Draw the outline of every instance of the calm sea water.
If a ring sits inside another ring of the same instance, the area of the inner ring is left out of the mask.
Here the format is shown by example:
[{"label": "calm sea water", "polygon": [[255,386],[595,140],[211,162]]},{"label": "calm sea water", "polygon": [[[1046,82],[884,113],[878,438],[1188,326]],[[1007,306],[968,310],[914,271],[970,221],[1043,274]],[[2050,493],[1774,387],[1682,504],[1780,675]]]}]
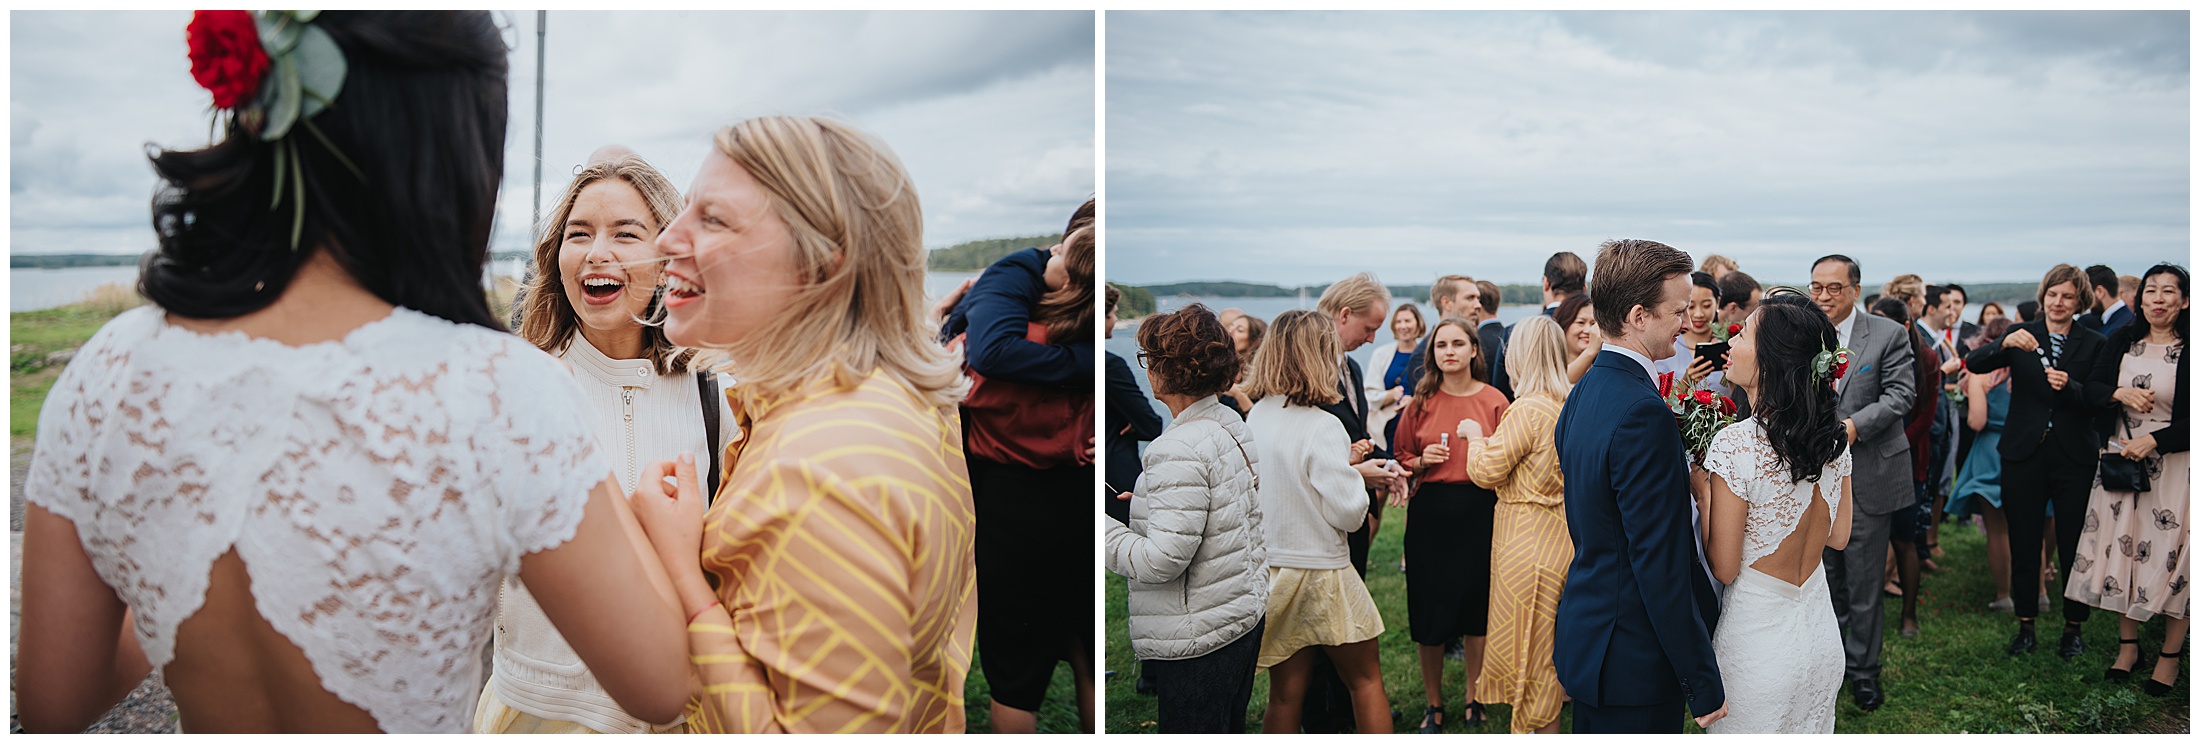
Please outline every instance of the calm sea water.
[{"label": "calm sea water", "polygon": [[[10,269],[10,312],[45,309],[77,302],[101,285],[114,284],[130,288],[137,280],[137,268],[133,266],[118,267],[86,267],[55,269]],[[935,272],[927,274],[925,284],[927,295],[935,298],[952,289],[964,280],[976,276],[977,272]],[[489,274],[492,281],[517,282],[522,268],[519,261],[498,261],[491,264]]]}]

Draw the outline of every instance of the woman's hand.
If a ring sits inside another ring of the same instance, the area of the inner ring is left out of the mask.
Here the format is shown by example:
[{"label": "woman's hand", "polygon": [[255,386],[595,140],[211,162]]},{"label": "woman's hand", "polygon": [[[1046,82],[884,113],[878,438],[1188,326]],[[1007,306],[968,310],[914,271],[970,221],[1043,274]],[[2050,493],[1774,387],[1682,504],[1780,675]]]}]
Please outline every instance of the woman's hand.
[{"label": "woman's hand", "polygon": [[1942,363],[1940,370],[1944,376],[1954,375],[1959,371],[1963,369],[1963,360],[1961,356],[1955,356]]},{"label": "woman's hand", "polygon": [[1465,418],[1455,428],[1455,436],[1462,440],[1470,440],[1484,436],[1481,425],[1477,419]]},{"label": "woman's hand", "polygon": [[1683,389],[1694,389],[1696,385],[1708,377],[1714,370],[1714,358],[1698,355],[1682,373],[1682,383]]},{"label": "woman's hand", "polygon": [[2155,398],[2151,390],[2131,387],[2118,387],[2112,395],[2115,400],[2121,403],[2133,412],[2143,414],[2151,412]]},{"label": "woman's hand", "polygon": [[2038,340],[2025,329],[2016,329],[2005,335],[2001,342],[2002,348],[2015,349],[2019,351],[2030,352],[2036,350],[2038,346]]},{"label": "woman's hand", "polygon": [[1364,439],[1351,443],[1349,449],[1348,464],[1357,465],[1368,457],[1372,452],[1374,448],[1371,440]]},{"label": "woman's hand", "polygon": [[1400,387],[1393,387],[1385,391],[1385,395],[1379,405],[1381,407],[1388,408],[1402,401],[1405,396],[1404,390],[1401,385]]},{"label": "woman's hand", "polygon": [[[672,583],[685,612],[691,615],[717,599],[704,578],[700,566],[701,537],[704,514],[704,499],[697,481],[694,456],[684,452],[677,461],[656,461],[643,469],[640,482],[629,503]],[[668,494],[665,479],[670,475],[678,484]]]},{"label": "woman's hand", "polygon": [[1449,447],[1440,443],[1433,443],[1426,446],[1422,452],[1419,464],[1424,470],[1431,469],[1448,461]]},{"label": "woman's hand", "polygon": [[2158,446],[2152,433],[2128,439],[2123,441],[2123,456],[2134,461],[2139,461],[2153,454]]},{"label": "woman's hand", "polygon": [[931,310],[929,314],[930,319],[935,326],[943,322],[975,282],[976,276],[963,281],[954,289],[945,295]]},{"label": "woman's hand", "polygon": [[1699,465],[1691,465],[1689,476],[1689,484],[1691,493],[1696,502],[1699,516],[1708,515],[1711,492],[1711,472]]}]

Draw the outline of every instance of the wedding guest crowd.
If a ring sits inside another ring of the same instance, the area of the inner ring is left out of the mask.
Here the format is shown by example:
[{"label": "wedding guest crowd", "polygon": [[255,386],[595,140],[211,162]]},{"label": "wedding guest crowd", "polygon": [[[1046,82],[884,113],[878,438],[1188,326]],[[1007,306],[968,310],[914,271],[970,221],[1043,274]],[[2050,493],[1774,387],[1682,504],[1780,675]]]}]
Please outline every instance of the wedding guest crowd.
[{"label": "wedding guest crowd", "polygon": [[[1588,291],[1597,266],[1563,251],[1545,263],[1541,314],[1506,327],[1497,284],[1443,273],[1430,286],[1431,317],[1404,303],[1385,315],[1388,294],[1365,273],[1330,285],[1317,311],[1286,311],[1253,362],[1250,449],[1269,565],[1260,667],[1271,670],[1266,731],[1390,730],[1387,702],[1369,698],[1368,677],[1382,674],[1370,640],[1401,623],[1417,657],[1424,699],[1416,727],[1425,734],[1481,724],[1492,704],[1510,706],[1510,731],[1557,733],[1563,706],[1574,705],[1574,731],[1667,730],[1663,712],[1642,719],[1608,675],[1595,688],[1568,689],[1568,664],[1629,669],[1566,640],[1566,608],[1593,606],[1608,589],[1583,574],[1585,542],[1563,457],[1562,413],[1601,406],[1575,396],[1587,377],[1646,337],[1657,354],[1636,354],[1667,403],[1702,392],[1776,442],[1766,451],[1726,448],[1717,465],[1683,463],[1696,504],[1683,515],[1689,578],[1706,592],[1662,583],[1717,638],[1718,660],[1672,658],[1637,685],[1680,674],[1672,690],[1711,731],[1831,731],[1835,690],[1867,713],[1886,705],[1884,602],[1899,597],[1899,638],[1933,632],[1919,609],[1938,564],[1942,523],[1981,517],[1993,599],[1980,609],[2016,615],[2016,635],[1997,651],[2020,655],[2037,647],[2034,619],[2059,591],[2064,622],[2057,651],[2068,660],[2086,652],[2079,632],[2093,607],[2119,614],[2120,643],[2101,676],[2115,682],[2143,673],[2142,690],[2159,696],[2175,689],[2189,612],[2185,268],[2165,262],[2131,278],[2104,267],[2054,266],[2009,319],[2001,302],[1980,302],[1973,322],[1965,287],[1898,273],[1867,301],[1862,264],[1840,253],[1785,270],[1810,276],[1807,288],[1767,287],[1723,255],[1657,269],[1671,305],[1641,282],[1615,282],[1609,309]],[[1406,508],[1404,617],[1381,617],[1366,600],[1365,554],[1385,502]],[[1794,633],[1823,632],[1827,659],[1805,663],[1752,619],[1793,602],[1798,590],[1826,615],[1788,628]],[[1311,721],[1317,661],[1335,661],[1353,718],[1328,729]],[[1169,730],[1240,730],[1244,705],[1223,699],[1236,683],[1215,682],[1190,698],[1232,712],[1237,719]],[[1454,699],[1441,683],[1447,645],[1464,651],[1466,688]],[[1816,442],[1798,408],[1822,385],[1827,442]],[[2144,672],[2139,628],[2160,614],[2167,637]],[[1393,333],[1366,371],[1347,352],[1368,341],[1386,319]],[[1766,482],[1739,458],[1763,456],[1795,472]],[[1599,257],[1672,250],[1648,241],[1614,241]],[[1636,646],[1660,637],[1638,618],[1613,625]],[[1160,533],[1137,524],[1109,528],[1124,545]],[[1777,537],[1808,528],[1807,558]],[[1235,462],[1222,447],[1198,466],[1225,469]],[[1197,305],[1146,322],[1182,325]],[[1133,609],[1133,642],[1155,626]],[[1179,414],[1177,425],[1208,432],[1202,417]],[[1786,667],[1773,678],[1729,664]],[[1682,668],[1732,673],[1721,701],[1715,675]]]}]

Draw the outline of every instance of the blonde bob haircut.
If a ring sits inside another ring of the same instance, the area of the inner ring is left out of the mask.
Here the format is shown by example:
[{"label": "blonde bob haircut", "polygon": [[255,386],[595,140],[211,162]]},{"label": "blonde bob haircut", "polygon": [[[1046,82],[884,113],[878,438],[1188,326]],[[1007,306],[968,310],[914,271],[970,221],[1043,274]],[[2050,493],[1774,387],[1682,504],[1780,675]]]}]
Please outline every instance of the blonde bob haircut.
[{"label": "blonde bob haircut", "polygon": [[1565,335],[1554,320],[1537,314],[1528,318],[1512,329],[1504,361],[1517,401],[1536,395],[1544,395],[1562,401],[1569,395],[1572,384],[1567,373],[1567,366],[1571,355],[1567,353]]},{"label": "blonde bob haircut", "polygon": [[[543,351],[554,354],[564,349],[580,328],[578,317],[566,293],[558,261],[566,223],[581,193],[594,184],[619,180],[637,190],[651,212],[653,234],[661,232],[682,211],[679,192],[662,173],[638,156],[625,155],[591,163],[580,170],[537,230],[533,258],[535,269],[534,278],[527,286],[527,294],[518,334]],[[643,353],[659,374],[668,375],[687,371],[696,351],[674,346],[667,338],[661,325],[636,319],[642,327]],[[661,296],[653,296],[643,317],[655,317],[661,308]]]},{"label": "blonde bob haircut", "polygon": [[743,385],[763,396],[789,395],[815,379],[826,378],[842,389],[854,388],[875,371],[900,381],[931,407],[953,407],[970,387],[957,359],[934,339],[938,330],[925,313],[926,252],[922,244],[922,214],[917,194],[902,165],[886,145],[850,124],[815,116],[770,116],[746,120],[719,130],[713,139],[717,151],[731,159],[764,187],[772,208],[791,234],[798,286],[792,299],[764,324],[773,332],[753,334],[720,347],[731,357],[723,366]]},{"label": "blonde bob haircut", "polygon": [[1281,313],[1270,322],[1267,336],[1254,357],[1244,385],[1246,394],[1253,399],[1281,396],[1291,404],[1316,407],[1337,402],[1342,396],[1338,389],[1342,348],[1333,320],[1320,312],[1297,309]]}]

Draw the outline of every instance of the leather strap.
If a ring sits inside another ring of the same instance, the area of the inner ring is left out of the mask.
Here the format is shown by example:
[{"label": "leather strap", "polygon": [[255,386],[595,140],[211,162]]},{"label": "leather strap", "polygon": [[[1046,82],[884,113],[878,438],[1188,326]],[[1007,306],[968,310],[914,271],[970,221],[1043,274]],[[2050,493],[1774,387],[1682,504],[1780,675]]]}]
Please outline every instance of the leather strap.
[{"label": "leather strap", "polygon": [[718,400],[718,384],[715,375],[708,371],[699,371],[695,373],[699,392],[709,452],[708,459],[706,505],[713,501],[719,488],[721,475],[721,455],[724,446],[720,435],[721,425],[721,406]]}]

